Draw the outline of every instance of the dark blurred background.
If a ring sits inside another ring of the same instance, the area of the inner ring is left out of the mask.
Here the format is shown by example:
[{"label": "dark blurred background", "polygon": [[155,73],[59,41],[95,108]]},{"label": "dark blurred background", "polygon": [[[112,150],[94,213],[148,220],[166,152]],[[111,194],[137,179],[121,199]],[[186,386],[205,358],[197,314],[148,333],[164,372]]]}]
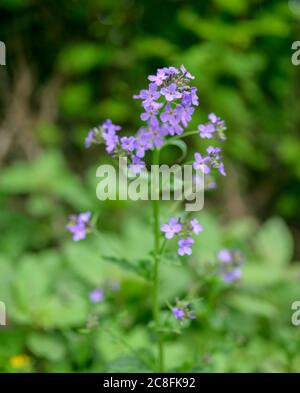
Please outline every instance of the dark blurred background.
[{"label": "dark blurred background", "polygon": [[[212,248],[236,241],[254,259],[274,258],[283,250],[283,258],[290,269],[300,257],[300,159],[300,121],[299,68],[291,64],[292,42],[300,38],[300,17],[289,6],[288,1],[234,0],[197,1],[193,0],[70,0],[66,1],[36,0],[0,0],[0,40],[6,43],[6,65],[0,68],[1,99],[0,114],[0,268],[1,298],[12,305],[8,308],[12,328],[7,329],[0,358],[9,370],[14,367],[13,358],[24,352],[36,359],[25,364],[30,370],[89,369],[88,364],[73,359],[67,364],[64,346],[60,347],[59,340],[73,340],[54,336],[46,346],[57,344],[58,358],[43,360],[49,352],[39,353],[41,331],[61,328],[46,321],[22,303],[17,282],[28,287],[35,276],[40,277],[47,273],[38,272],[42,258],[60,260],[62,250],[69,245],[65,225],[67,215],[74,211],[97,210],[101,218],[101,228],[120,243],[125,225],[136,211],[136,206],[121,202],[100,205],[95,196],[95,167],[107,157],[102,148],[86,151],[82,145],[88,129],[110,118],[127,132],[134,133],[140,124],[138,104],[131,97],[145,86],[147,75],[154,73],[157,67],[183,64],[196,78],[200,101],[200,107],[193,121],[194,127],[205,119],[207,113],[213,111],[226,120],[228,129],[224,152],[228,176],[220,181],[218,189],[207,197],[205,208],[209,223],[216,219],[223,225],[217,239],[224,237],[224,241],[214,240],[215,227],[211,226]],[[59,271],[57,280],[75,282],[74,292],[85,293],[76,280],[78,276],[90,286],[96,284],[92,273],[83,273],[76,264],[74,279],[71,272],[74,265],[54,267],[45,261],[47,272]],[[61,329],[70,329],[81,324],[86,316],[86,308],[80,320],[67,320]],[[253,311],[257,306],[245,301],[237,312],[242,324],[249,324],[241,316],[245,307]],[[267,366],[266,370],[293,369],[293,360],[283,364]],[[269,318],[272,313],[266,304],[257,318]],[[254,245],[254,252],[250,245],[257,231],[264,231]],[[289,300],[296,300],[289,292],[284,310],[289,313]],[[213,370],[227,370],[221,360]],[[254,327],[255,335],[268,336],[267,329],[262,333]],[[196,148],[200,141],[189,141],[190,148]],[[28,325],[37,336],[28,336]],[[265,278],[273,266],[265,267]],[[291,353],[284,349],[286,358],[291,359]],[[278,251],[275,245],[283,241],[283,245]],[[132,227],[139,228],[142,224],[132,223]],[[248,369],[253,370],[257,366],[249,364]]]}]

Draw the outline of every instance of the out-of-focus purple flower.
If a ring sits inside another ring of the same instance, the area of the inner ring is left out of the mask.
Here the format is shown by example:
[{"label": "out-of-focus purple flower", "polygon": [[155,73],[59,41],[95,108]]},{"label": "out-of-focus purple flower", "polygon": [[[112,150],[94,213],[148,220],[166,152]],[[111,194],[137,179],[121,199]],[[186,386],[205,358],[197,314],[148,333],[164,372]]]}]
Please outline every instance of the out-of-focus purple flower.
[{"label": "out-of-focus purple flower", "polygon": [[120,130],[121,128],[121,126],[117,125],[114,124],[111,119],[106,119],[100,127],[101,128],[107,133],[115,133],[115,132]]},{"label": "out-of-focus purple flower", "polygon": [[185,65],[181,65],[180,69],[182,72],[184,76],[185,77],[191,79],[195,79],[195,77],[188,72],[184,66]]},{"label": "out-of-focus purple flower", "polygon": [[89,130],[89,131],[85,140],[85,147],[88,148],[90,147],[94,139],[94,130],[93,129]]},{"label": "out-of-focus purple flower", "polygon": [[208,115],[208,119],[212,122],[211,123],[216,125],[217,126],[225,127],[224,126],[224,122],[221,118],[217,116],[213,113],[211,113]]},{"label": "out-of-focus purple flower", "polygon": [[199,235],[203,230],[203,226],[201,225],[197,219],[192,219],[190,222],[190,224],[195,235]]},{"label": "out-of-focus purple flower", "polygon": [[129,165],[129,169],[135,174],[140,174],[143,168],[145,168],[145,162],[140,159],[139,157],[135,156],[131,156],[131,164]]},{"label": "out-of-focus purple flower", "polygon": [[106,149],[107,153],[111,154],[112,153],[113,153],[116,148],[119,141],[119,140],[118,136],[113,133],[106,133],[108,134],[103,135],[104,141],[105,139]]},{"label": "out-of-focus purple flower", "polygon": [[196,170],[202,170],[200,171],[204,174],[208,174],[210,171],[209,163],[210,161],[210,157],[206,156],[202,157],[202,156],[200,153],[196,152],[194,156],[195,158],[195,160],[193,164],[193,168]]},{"label": "out-of-focus purple flower", "polygon": [[221,249],[218,253],[218,258],[220,262],[224,263],[228,263],[232,262],[232,256],[231,252],[227,249]]},{"label": "out-of-focus purple flower", "polygon": [[132,136],[129,137],[125,136],[120,139],[121,144],[121,148],[125,150],[130,152],[134,150],[135,148],[136,143],[136,139]]},{"label": "out-of-focus purple flower", "polygon": [[187,237],[189,238],[185,238],[179,239],[178,244],[179,247],[177,253],[181,256],[186,255],[190,255],[192,254],[192,250],[191,246],[193,245],[194,241],[191,237]]},{"label": "out-of-focus purple flower", "polygon": [[220,154],[221,152],[221,148],[217,147],[209,146],[206,150],[208,154],[216,159],[220,159],[221,158]]},{"label": "out-of-focus purple flower", "polygon": [[173,307],[172,310],[172,312],[176,319],[179,320],[183,318],[184,318],[185,314],[184,310],[183,308]]},{"label": "out-of-focus purple flower", "polygon": [[169,86],[161,89],[161,94],[164,95],[167,101],[174,101],[172,100],[178,99],[182,97],[182,95],[178,90],[177,92],[177,87],[176,83],[171,83]]},{"label": "out-of-focus purple flower", "polygon": [[78,241],[84,239],[87,235],[90,229],[90,223],[91,213],[89,212],[85,212],[77,215],[71,215],[69,219],[69,222],[66,227],[68,231],[72,234],[72,237],[74,241]]},{"label": "out-of-focus purple flower", "polygon": [[240,280],[242,276],[242,272],[240,268],[234,268],[234,269],[228,272],[224,272],[223,277],[224,281],[228,283],[233,283],[231,282],[239,281]]},{"label": "out-of-focus purple flower", "polygon": [[206,124],[200,124],[198,127],[198,128],[200,132],[199,134],[201,138],[212,138],[215,131],[215,126],[213,124],[209,124],[210,123]]},{"label": "out-of-focus purple flower", "polygon": [[222,176],[226,176],[225,168],[223,163],[219,163],[218,168],[217,168],[220,173]]},{"label": "out-of-focus purple flower", "polygon": [[173,316],[178,320],[186,320],[190,319],[191,320],[196,319],[196,316],[194,314],[194,310],[191,310],[188,303],[177,299],[176,304],[176,306],[171,309]]},{"label": "out-of-focus purple flower", "polygon": [[168,224],[165,224],[161,225],[161,231],[165,233],[165,237],[166,239],[170,239],[174,237],[174,235],[175,235],[181,231],[182,227],[177,218],[171,218]]},{"label": "out-of-focus purple flower", "polygon": [[225,168],[223,163],[221,162],[222,158],[221,154],[220,156],[221,150],[221,148],[217,147],[209,146],[206,150],[209,155],[210,159],[210,163],[211,167],[216,168],[217,168],[221,175],[226,176]]},{"label": "out-of-focus purple flower", "polygon": [[221,249],[218,254],[218,259],[220,264],[220,268],[223,279],[226,283],[231,283],[240,280],[242,276],[242,272],[241,267],[244,262],[243,258],[241,254],[238,250]]},{"label": "out-of-focus purple flower", "polygon": [[98,303],[103,301],[104,297],[104,291],[102,289],[98,288],[95,289],[89,293],[89,297],[91,302],[94,303]]}]

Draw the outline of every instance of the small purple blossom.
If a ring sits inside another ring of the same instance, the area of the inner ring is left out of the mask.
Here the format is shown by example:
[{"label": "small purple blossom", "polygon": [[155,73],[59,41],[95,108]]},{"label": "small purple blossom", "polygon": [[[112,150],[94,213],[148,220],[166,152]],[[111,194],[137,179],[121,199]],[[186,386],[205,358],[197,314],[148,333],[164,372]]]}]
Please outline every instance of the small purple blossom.
[{"label": "small purple blossom", "polygon": [[172,310],[172,312],[176,319],[179,320],[183,318],[184,318],[185,314],[185,312],[183,308],[173,307]]},{"label": "small purple blossom", "polygon": [[232,262],[232,256],[231,252],[227,249],[221,249],[218,254],[218,258],[220,262],[224,263],[228,263]]},{"label": "small purple blossom", "polygon": [[87,235],[90,229],[90,224],[89,222],[91,217],[91,213],[89,212],[85,212],[77,215],[71,215],[69,221],[69,222],[66,227],[68,231],[72,234],[72,237],[74,241],[78,241],[84,239]]},{"label": "small purple blossom", "polygon": [[194,314],[194,310],[192,310],[191,311],[190,306],[187,302],[181,301],[177,299],[176,302],[176,306],[171,308],[172,313],[174,317],[178,320],[186,320],[190,319],[191,320],[196,319],[196,316]]},{"label": "small purple blossom", "polygon": [[89,293],[89,297],[91,302],[94,303],[98,303],[103,301],[104,297],[104,293],[102,289],[98,288],[95,289]]},{"label": "small purple blossom", "polygon": [[132,136],[128,137],[125,136],[120,139],[121,144],[121,148],[125,150],[126,151],[132,152],[135,148],[136,144],[136,140],[135,137]]},{"label": "small purple blossom", "polygon": [[193,245],[194,241],[191,237],[187,237],[189,238],[185,238],[179,239],[178,244],[179,247],[177,253],[181,256],[186,255],[190,255],[192,254],[192,250],[191,246]]},{"label": "small purple blossom", "polygon": [[184,66],[185,65],[181,65],[180,69],[184,76],[185,77],[191,79],[195,79],[195,77],[188,72]]},{"label": "small purple blossom", "polygon": [[195,158],[195,160],[193,164],[193,168],[196,170],[202,170],[200,171],[204,174],[208,174],[210,172],[210,168],[208,164],[210,160],[210,157],[206,156],[202,157],[202,156],[200,153],[196,152],[194,156]]},{"label": "small purple blossom", "polygon": [[244,262],[241,253],[237,250],[221,249],[218,254],[218,259],[220,264],[220,268],[223,279],[226,283],[231,283],[240,280],[242,276],[242,272],[241,267]]},{"label": "small purple blossom", "polygon": [[161,68],[157,70],[157,74],[156,75],[152,75],[148,76],[148,79],[152,82],[153,82],[158,86],[162,85],[163,83],[168,77],[167,73],[165,68]]},{"label": "small purple blossom", "polygon": [[89,130],[89,131],[85,140],[85,147],[88,148],[91,146],[94,139],[94,130],[93,129]]},{"label": "small purple blossom", "polygon": [[171,218],[168,224],[165,224],[161,225],[161,231],[165,233],[165,237],[166,239],[170,239],[172,238],[181,231],[182,227],[177,218]]},{"label": "small purple blossom", "polygon": [[213,124],[209,124],[209,123],[207,124],[200,124],[198,127],[198,128],[200,132],[199,134],[201,138],[209,138],[209,139],[213,137],[213,133],[215,132],[215,126]]},{"label": "small purple blossom", "polygon": [[169,86],[161,89],[161,94],[164,95],[167,101],[174,101],[172,100],[178,99],[182,97],[182,95],[178,90],[177,92],[177,87],[176,83],[171,83]]},{"label": "small purple blossom", "polygon": [[190,222],[190,224],[195,235],[199,235],[203,230],[203,226],[201,225],[197,219],[192,219]]}]

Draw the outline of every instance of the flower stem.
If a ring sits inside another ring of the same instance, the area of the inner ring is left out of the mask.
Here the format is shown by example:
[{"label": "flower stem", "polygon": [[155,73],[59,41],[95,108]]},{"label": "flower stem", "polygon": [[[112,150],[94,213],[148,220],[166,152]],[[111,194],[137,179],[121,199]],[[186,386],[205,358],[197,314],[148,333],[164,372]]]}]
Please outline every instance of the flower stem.
[{"label": "flower stem", "polygon": [[179,135],[176,135],[166,140],[166,141],[163,146],[165,147],[166,146],[172,144],[172,142],[176,141],[177,140],[182,139],[186,137],[194,135],[200,132],[198,131],[200,130],[191,130]]},{"label": "flower stem", "polygon": [[[164,366],[163,337],[160,331],[161,326],[160,313],[159,281],[159,275],[160,247],[160,233],[159,200],[152,200],[153,212],[153,223],[154,245],[154,250],[153,254],[154,260],[153,288],[153,317],[155,322],[155,326],[158,338],[157,337],[158,345],[158,349],[157,372],[164,372]],[[153,165],[159,165],[159,150],[155,149],[153,153]]]}]

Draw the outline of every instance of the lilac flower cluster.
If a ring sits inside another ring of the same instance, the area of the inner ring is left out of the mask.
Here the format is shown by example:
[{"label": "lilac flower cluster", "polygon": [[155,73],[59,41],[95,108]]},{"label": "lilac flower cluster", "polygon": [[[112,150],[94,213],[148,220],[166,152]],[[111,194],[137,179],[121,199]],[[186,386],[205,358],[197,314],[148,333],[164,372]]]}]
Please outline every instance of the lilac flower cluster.
[{"label": "lilac flower cluster", "polygon": [[189,304],[185,302],[177,300],[176,302],[176,306],[172,308],[172,313],[177,320],[192,319],[190,320],[196,319],[196,316],[194,315],[194,311],[189,309]]},{"label": "lilac flower cluster", "polygon": [[208,114],[208,122],[204,124],[201,124],[198,126],[199,132],[200,137],[204,139],[205,138],[211,139],[212,137],[216,135],[217,136],[219,140],[224,141],[226,138],[224,132],[226,130],[226,126],[224,121],[213,113]]},{"label": "lilac flower cluster", "polygon": [[182,65],[179,69],[172,67],[166,67],[158,69],[156,75],[150,75],[148,78],[150,82],[147,90],[141,90],[139,94],[134,96],[135,99],[141,99],[144,111],[141,115],[141,119],[147,123],[148,132],[154,134],[154,138],[158,142],[158,146],[162,144],[165,136],[168,135],[182,134],[190,121],[194,112],[194,107],[199,104],[196,87],[190,87],[190,81],[195,78]]},{"label": "lilac flower cluster", "polygon": [[171,218],[167,224],[163,224],[160,229],[164,234],[166,239],[172,239],[176,234],[180,237],[178,241],[178,249],[177,251],[179,256],[188,255],[192,255],[192,246],[195,240],[190,236],[193,234],[197,236],[203,231],[203,228],[196,218],[189,221],[182,223],[179,219],[175,218]]},{"label": "lilac flower cluster", "polygon": [[225,282],[230,283],[240,280],[242,276],[241,266],[242,266],[244,262],[243,258],[241,254],[238,250],[221,249],[218,254],[218,258],[220,265],[221,274]]},{"label": "lilac flower cluster", "polygon": [[195,153],[194,158],[195,156],[195,160],[193,163],[193,168],[196,170],[200,170],[203,174],[207,175],[206,174],[210,173],[211,169],[213,168],[217,169],[220,173],[221,175],[226,176],[225,168],[223,162],[221,161],[223,157],[220,155],[221,151],[221,148],[217,147],[210,146],[206,149],[207,155],[202,155],[198,152]]},{"label": "lilac flower cluster", "polygon": [[85,212],[77,215],[72,215],[69,217],[69,221],[66,227],[72,235],[72,237],[74,241],[78,241],[84,239],[87,235],[88,233],[91,229],[90,218],[91,220],[91,213],[89,212]]}]

